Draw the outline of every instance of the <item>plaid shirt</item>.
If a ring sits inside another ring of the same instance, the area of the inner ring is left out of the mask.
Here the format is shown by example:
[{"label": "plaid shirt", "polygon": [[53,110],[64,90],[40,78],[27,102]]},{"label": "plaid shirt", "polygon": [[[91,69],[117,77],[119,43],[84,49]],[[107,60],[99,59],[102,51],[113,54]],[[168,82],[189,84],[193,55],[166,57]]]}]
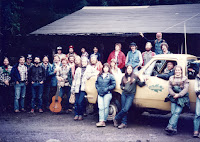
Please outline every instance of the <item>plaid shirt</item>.
[{"label": "plaid shirt", "polygon": [[18,69],[20,74],[21,80],[22,81],[27,81],[27,76],[28,72],[27,71],[27,67],[24,65],[19,64]]}]

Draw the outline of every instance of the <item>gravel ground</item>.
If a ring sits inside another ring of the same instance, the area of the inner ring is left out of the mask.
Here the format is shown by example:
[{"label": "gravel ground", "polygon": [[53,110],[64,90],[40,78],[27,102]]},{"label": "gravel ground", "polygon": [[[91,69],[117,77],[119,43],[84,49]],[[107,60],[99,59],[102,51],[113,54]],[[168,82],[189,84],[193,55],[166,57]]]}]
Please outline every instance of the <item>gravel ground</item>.
[{"label": "gravel ground", "polygon": [[143,113],[143,115],[134,120],[129,121],[128,128],[119,130],[119,129],[113,127],[113,122],[107,122],[107,126],[103,128],[97,128],[95,125],[98,119],[98,117],[94,115],[89,115],[82,121],[73,121],[73,114],[53,114],[49,112],[31,114],[27,113],[18,113],[18,114],[9,112],[11,113],[6,113],[0,114],[0,142],[58,142],[92,142],[96,141],[111,142],[167,142],[200,142],[200,139],[196,139],[192,138],[193,128],[193,119],[194,115],[190,114],[181,114],[179,121],[178,130],[178,134],[173,136],[168,136],[164,131],[169,119],[170,115],[151,115],[147,113]]}]

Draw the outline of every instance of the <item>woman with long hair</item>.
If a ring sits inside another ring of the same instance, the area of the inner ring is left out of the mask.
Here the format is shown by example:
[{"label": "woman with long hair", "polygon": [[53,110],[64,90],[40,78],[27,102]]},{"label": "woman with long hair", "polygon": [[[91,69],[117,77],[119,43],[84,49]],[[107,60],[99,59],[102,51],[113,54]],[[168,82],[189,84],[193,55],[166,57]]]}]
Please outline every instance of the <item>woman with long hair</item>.
[{"label": "woman with long hair", "polygon": [[84,104],[84,98],[86,94],[85,90],[85,86],[86,80],[87,80],[91,77],[98,74],[99,72],[92,67],[93,66],[88,65],[89,61],[87,57],[81,57],[81,67],[79,67],[76,69],[73,82],[72,81],[71,93],[75,94],[75,105],[74,103],[75,108],[74,112],[75,112],[74,120],[83,120]]},{"label": "woman with long hair", "polygon": [[115,88],[116,84],[115,80],[112,74],[110,74],[110,67],[108,63],[105,63],[103,66],[103,70],[99,75],[98,77],[95,85],[97,89],[98,95],[98,99],[99,117],[99,122],[97,123],[96,124],[97,127],[104,127],[106,126],[105,122],[107,121],[107,117],[108,117],[110,101],[111,101],[112,97],[111,91]]},{"label": "woman with long hair", "polygon": [[170,102],[171,100],[171,114],[172,114],[167,127],[166,126],[165,131],[169,134],[176,134],[177,132],[177,125],[179,117],[183,109],[183,107],[188,106],[189,108],[189,93],[188,95],[189,82],[187,77],[183,75],[182,67],[178,65],[174,68],[175,71],[175,75],[171,76],[169,79],[169,93],[168,97],[167,97]]},{"label": "woman with long hair", "polygon": [[121,74],[121,70],[117,67],[117,61],[115,59],[111,59],[110,66],[110,70],[111,74],[115,75],[116,74]]},{"label": "woman with long hair", "polygon": [[[125,74],[123,77],[120,85],[122,90],[121,101],[121,110],[116,116],[113,120],[114,124],[114,127],[118,127],[119,129],[126,128],[127,126],[127,118],[128,112],[133,102],[134,97],[136,92],[136,85],[139,85],[141,87],[145,85],[145,82],[135,74],[134,74],[132,65],[128,65],[126,69]],[[121,123],[119,126],[118,124],[121,119]]]}]

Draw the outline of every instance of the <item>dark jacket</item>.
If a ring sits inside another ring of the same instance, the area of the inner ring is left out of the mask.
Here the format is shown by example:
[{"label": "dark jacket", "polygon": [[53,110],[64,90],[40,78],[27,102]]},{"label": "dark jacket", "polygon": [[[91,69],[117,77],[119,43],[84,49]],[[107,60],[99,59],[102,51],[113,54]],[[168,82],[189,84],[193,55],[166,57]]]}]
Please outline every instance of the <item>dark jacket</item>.
[{"label": "dark jacket", "polygon": [[11,75],[11,81],[16,82],[16,81],[20,82],[21,81],[21,77],[18,69],[19,63],[18,63],[14,65],[11,71],[10,77]]},{"label": "dark jacket", "polygon": [[169,73],[158,74],[157,77],[165,80],[169,80],[170,76],[174,75],[174,70],[170,70]]},{"label": "dark jacket", "polygon": [[[49,74],[51,77],[51,86],[55,86],[53,87],[57,86],[57,82],[58,82],[56,77],[56,73],[54,73],[54,71],[56,68],[56,67],[55,63],[53,63],[51,68],[51,72],[50,70]],[[61,67],[61,64],[60,65]]]},{"label": "dark jacket", "polygon": [[103,96],[106,94],[110,93],[110,91],[114,89],[116,85],[116,82],[112,74],[108,73],[106,77],[104,79],[102,75],[99,75],[98,77],[95,85],[98,93],[98,95]]},{"label": "dark jacket", "polygon": [[128,94],[135,94],[136,92],[136,85],[139,85],[141,87],[145,85],[145,82],[141,82],[139,78],[136,76],[135,75],[134,80],[131,84],[130,82],[125,83],[124,84],[123,79],[125,76],[122,78],[122,80],[120,86],[123,91],[123,93]]},{"label": "dark jacket", "polygon": [[30,67],[28,75],[29,81],[38,82],[45,81],[45,70],[40,64],[37,68],[35,65]]}]

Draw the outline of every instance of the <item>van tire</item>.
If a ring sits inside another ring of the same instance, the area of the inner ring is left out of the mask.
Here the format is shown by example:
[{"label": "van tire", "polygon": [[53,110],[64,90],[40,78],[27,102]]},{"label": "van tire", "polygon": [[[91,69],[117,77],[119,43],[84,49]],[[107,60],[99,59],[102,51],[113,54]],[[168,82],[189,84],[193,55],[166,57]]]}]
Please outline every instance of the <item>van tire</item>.
[{"label": "van tire", "polygon": [[117,114],[120,110],[121,109],[120,106],[121,106],[118,100],[115,100],[111,101],[111,102],[109,106],[109,113],[107,119],[109,121],[113,120],[113,119]]}]

